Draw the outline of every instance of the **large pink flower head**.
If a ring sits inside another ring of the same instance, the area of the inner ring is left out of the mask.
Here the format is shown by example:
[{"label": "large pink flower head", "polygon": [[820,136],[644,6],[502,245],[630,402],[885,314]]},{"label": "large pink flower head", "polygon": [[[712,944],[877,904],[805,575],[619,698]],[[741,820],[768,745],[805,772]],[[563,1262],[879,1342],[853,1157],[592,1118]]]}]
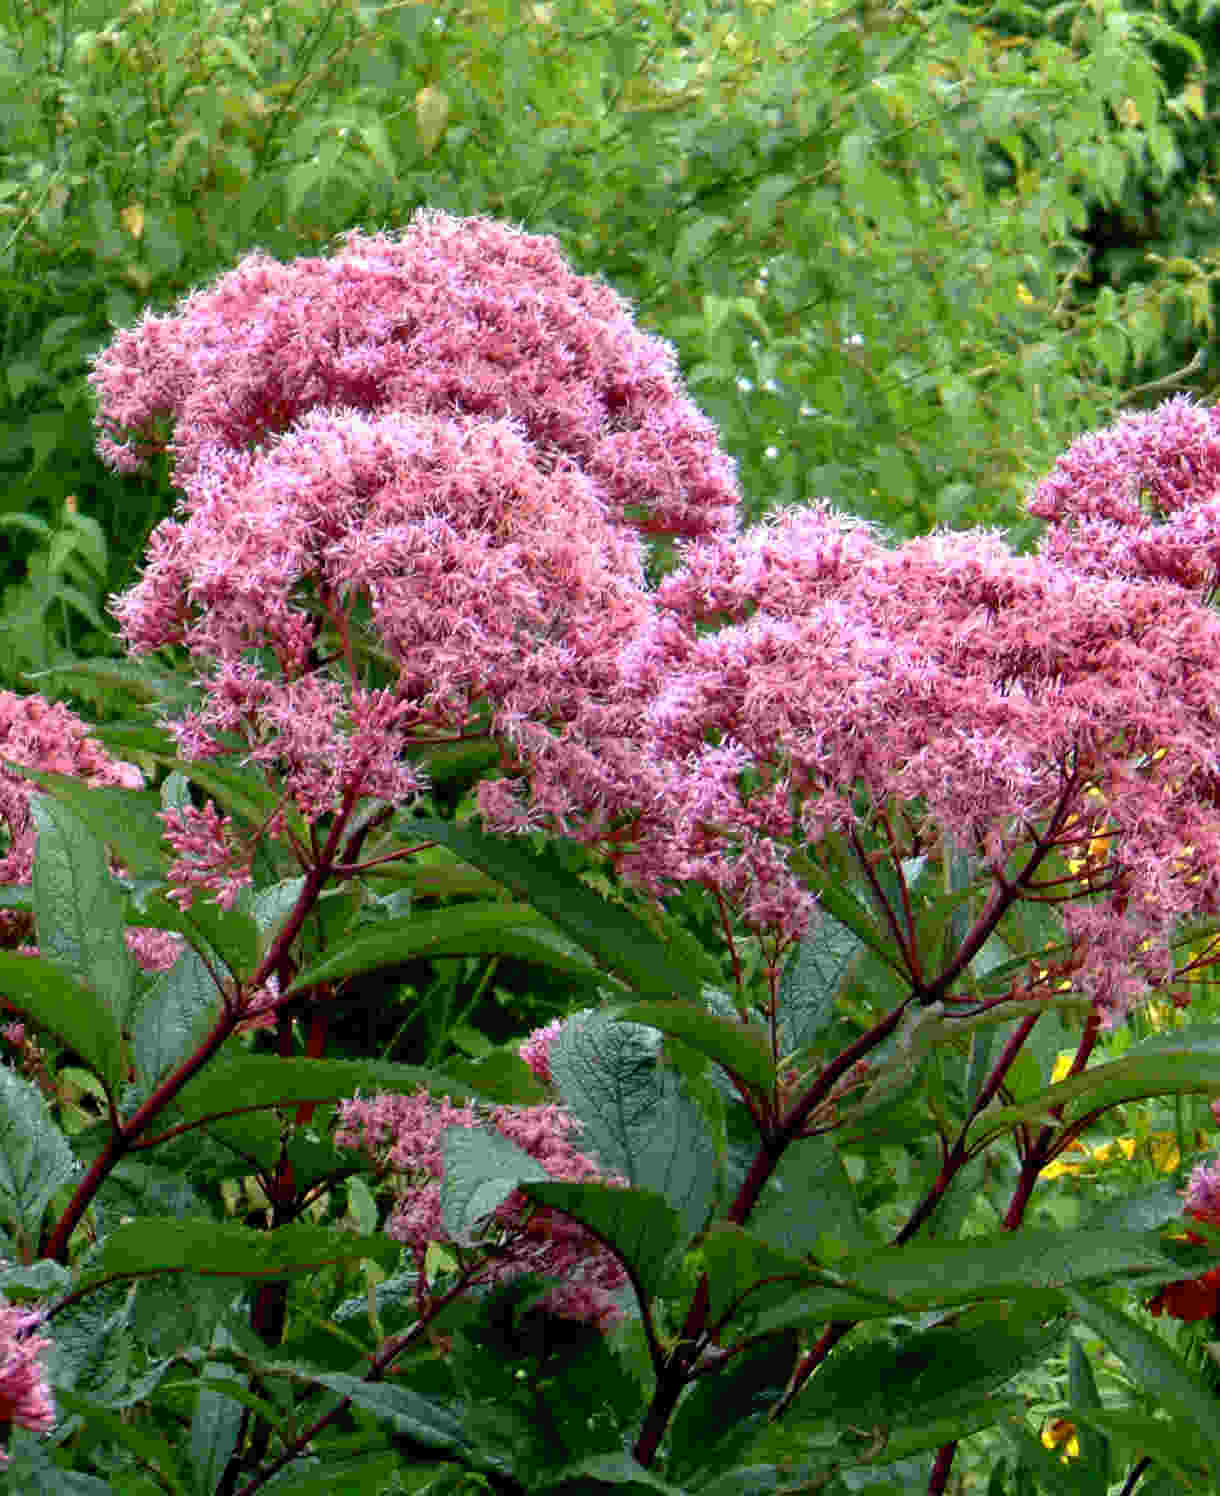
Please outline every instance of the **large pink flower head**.
[{"label": "large pink flower head", "polygon": [[[281,265],[257,254],[168,317],[147,317],[100,356],[94,371],[106,457],[128,467],[171,429],[176,478],[185,495],[179,514],[153,533],[143,579],[114,605],[127,643],[137,652],[173,643],[188,648],[208,689],[204,707],[174,726],[187,756],[239,751],[274,770],[302,813],[313,819],[362,794],[401,802],[420,786],[401,754],[414,735],[459,732],[487,717],[512,745],[522,723],[561,725],[616,679],[619,649],[649,618],[641,532],[722,533],[736,524],[734,469],[678,381],[671,349],[635,328],[624,303],[603,284],[573,274],[552,242],[487,222],[420,213],[401,237],[350,235],[336,256]],[[242,881],[233,850],[186,810],[171,830],[184,849],[179,874],[198,861],[198,883],[231,894]],[[213,853],[191,846],[212,834]]]},{"label": "large pink flower head", "polygon": [[682,392],[672,348],[635,327],[625,302],[604,283],[574,274],[552,238],[530,235],[498,223],[420,211],[401,235],[348,233],[337,255],[282,264],[257,253],[167,317],[147,316],[99,355],[92,377],[101,403],[102,452],[117,468],[135,469],[164,441],[161,428],[170,423],[177,480],[193,496],[195,477],[216,460],[266,447],[316,409],[506,420],[517,426],[544,468],[577,467],[595,487],[610,516],[653,530],[695,535],[733,528],[737,504],[733,464],[718,448],[714,429]]},{"label": "large pink flower head", "polygon": [[1036,487],[1029,505],[1031,513],[1050,522],[1042,543],[1042,554],[1088,574],[1166,580],[1196,592],[1211,593],[1220,578],[1220,409],[1195,404],[1188,396],[1176,396],[1151,411],[1124,414],[1109,428],[1082,436],[1057,461],[1050,474]]}]

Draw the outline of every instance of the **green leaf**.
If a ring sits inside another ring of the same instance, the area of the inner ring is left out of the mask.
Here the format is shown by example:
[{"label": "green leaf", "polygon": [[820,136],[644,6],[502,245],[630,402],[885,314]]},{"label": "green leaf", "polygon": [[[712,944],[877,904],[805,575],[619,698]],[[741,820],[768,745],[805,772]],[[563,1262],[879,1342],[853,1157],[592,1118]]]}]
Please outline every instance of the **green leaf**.
[{"label": "green leaf", "polygon": [[441,1193],[442,1211],[445,1226],[456,1241],[468,1246],[474,1241],[478,1228],[521,1183],[549,1179],[546,1169],[520,1146],[490,1128],[453,1126],[447,1129],[443,1145],[444,1170]]},{"label": "green leaf", "polygon": [[328,982],[421,956],[432,958],[473,954],[502,954],[540,962],[574,974],[596,975],[596,970],[580,950],[548,929],[542,915],[526,904],[487,903],[464,905],[385,921],[340,943],[298,976],[289,992],[303,991],[323,982]]},{"label": "green leaf", "polygon": [[647,1028],[622,1022],[610,1012],[576,1014],[564,1024],[550,1050],[551,1073],[565,1105],[582,1124],[581,1149],[592,1153],[607,1172],[621,1175],[635,1186],[659,1194],[678,1210],[688,1237],[701,1229],[718,1196],[717,1149],[698,1108],[673,1067],[658,1062],[656,1038]]},{"label": "green leaf", "polygon": [[787,1148],[780,1163],[765,1186],[747,1223],[750,1232],[772,1245],[795,1255],[814,1251],[825,1233],[858,1250],[877,1244],[859,1212],[856,1195],[838,1151],[828,1136],[800,1139]]},{"label": "green leaf", "polygon": [[615,1011],[620,1021],[643,1024],[682,1040],[691,1047],[712,1059],[730,1074],[766,1097],[774,1094],[776,1071],[765,1040],[757,1029],[746,1026],[738,1019],[716,1015],[687,1002],[647,1000],[629,1004]]},{"label": "green leaf", "polygon": [[113,1278],[140,1277],[169,1272],[188,1272],[221,1277],[277,1278],[314,1271],[326,1265],[369,1257],[388,1269],[396,1264],[401,1247],[387,1237],[355,1237],[349,1232],[324,1227],[293,1224],[271,1231],[259,1231],[228,1222],[148,1218],[124,1222],[106,1237],[85,1281],[91,1284]]},{"label": "green leaf", "polygon": [[[1170,1487],[1176,1496],[1184,1490],[1211,1496],[1216,1488],[1206,1473],[1208,1451],[1203,1441],[1193,1428],[1180,1421],[1147,1414],[1131,1408],[1073,1407],[1072,1416],[1080,1428],[1090,1429],[1099,1437],[1107,1439],[1120,1450],[1138,1451],[1156,1461],[1181,1482]],[[1159,1483],[1154,1489],[1162,1492]]]},{"label": "green leaf", "polygon": [[509,888],[517,897],[533,905],[573,941],[642,994],[667,998],[678,996],[700,1001],[700,984],[697,977],[672,960],[663,942],[623,906],[603,899],[573,875],[562,869],[553,855],[545,861],[530,855],[507,839],[490,837],[446,821],[420,820],[409,823],[412,835],[441,843]]},{"label": "green leaf", "polygon": [[59,1039],[102,1079],[109,1094],[113,1095],[123,1076],[122,1038],[116,1018],[108,1005],[95,993],[53,963],[39,957],[22,956],[0,950],[0,990],[7,1004]]},{"label": "green leaf", "polygon": [[[321,1470],[293,1468],[291,1480],[291,1496],[351,1496],[395,1491],[395,1473],[403,1464],[403,1455],[397,1450],[371,1452],[344,1458],[325,1458]],[[325,1447],[319,1447],[319,1454],[325,1456]]]},{"label": "green leaf", "polygon": [[523,1192],[536,1202],[563,1212],[593,1231],[620,1257],[647,1299],[660,1292],[676,1252],[686,1240],[679,1215],[668,1201],[648,1190],[619,1188],[595,1181],[573,1182],[548,1180],[522,1183]]},{"label": "green leaf", "polygon": [[[225,1393],[220,1384],[230,1380],[239,1389],[243,1386],[238,1373],[226,1364],[208,1363],[209,1383],[199,1387],[190,1429],[189,1454],[197,1490],[209,1494],[219,1489],[221,1479],[240,1437],[243,1424],[243,1406]],[[223,1347],[231,1338],[222,1329],[217,1333],[216,1345]]]},{"label": "green leaf", "polygon": [[1102,1237],[1090,1231],[1062,1232],[1029,1229],[959,1242],[907,1244],[902,1249],[849,1255],[836,1261],[834,1275],[816,1270],[741,1229],[717,1224],[704,1244],[714,1307],[721,1313],[739,1301],[754,1318],[753,1330],[814,1324],[840,1318],[864,1319],[1065,1291],[1072,1284],[1118,1277],[1170,1281],[1181,1269],[1140,1233]]},{"label": "green leaf", "polygon": [[[700,1490],[718,1474],[735,1465],[756,1437],[758,1422],[782,1395],[800,1353],[799,1338],[794,1333],[769,1338],[738,1353],[713,1375],[699,1378],[683,1398],[667,1435],[668,1475],[692,1489]],[[748,1496],[757,1496],[758,1488],[751,1488]]]},{"label": "green leaf", "polygon": [[781,1052],[788,1055],[810,1046],[835,1015],[834,999],[845,979],[854,960],[865,947],[860,937],[832,916],[823,914],[792,953],[785,966],[778,994]]},{"label": "green leaf", "polygon": [[786,1253],[735,1225],[717,1221],[708,1231],[701,1248],[709,1285],[709,1313],[714,1325],[748,1314],[751,1333],[806,1323],[822,1323],[835,1318],[865,1319],[894,1314],[896,1305],[885,1296],[868,1297],[811,1268],[803,1258]]},{"label": "green leaf", "polygon": [[0,1209],[32,1242],[37,1240],[45,1211],[53,1197],[73,1176],[77,1167],[71,1146],[49,1114],[45,1099],[37,1088],[5,1065],[0,1065]]},{"label": "green leaf", "polygon": [[444,1075],[455,1077],[458,1091],[504,1105],[537,1105],[547,1101],[548,1093],[521,1058],[516,1048],[498,1050],[478,1060],[470,1060],[460,1057],[449,1058],[444,1063]]},{"label": "green leaf", "polygon": [[135,988],[135,965],[124,940],[123,894],[110,872],[105,847],[75,812],[59,801],[40,795],[31,797],[30,808],[39,832],[33,872],[34,909],[41,951],[98,993],[120,1026],[126,1021]]},{"label": "green leaf", "polygon": [[968,1140],[973,1147],[1022,1123],[1031,1121],[1068,1122],[1104,1111],[1120,1104],[1149,1097],[1188,1094],[1220,1095],[1220,1042],[1209,1036],[1206,1040],[1190,1039],[1188,1030],[1178,1042],[1147,1050],[1138,1045],[1119,1060],[1091,1067],[1081,1074],[1044,1089],[1016,1106],[988,1109],[975,1120]]},{"label": "green leaf", "polygon": [[579,1492],[581,1496],[590,1495],[603,1487],[648,1492],[659,1492],[669,1496],[685,1496],[681,1489],[662,1480],[640,1465],[626,1452],[595,1455],[565,1466],[542,1485],[532,1483],[534,1491],[562,1493],[566,1496]]},{"label": "green leaf", "polygon": [[147,1095],[161,1077],[199,1045],[219,1015],[221,995],[205,964],[193,950],[186,950],[170,969],[158,975],[141,998],[132,1026],[131,1050],[141,1091]]},{"label": "green leaf", "polygon": [[449,1408],[422,1396],[407,1386],[365,1381],[350,1375],[329,1373],[316,1375],[313,1380],[350,1401],[356,1406],[370,1413],[398,1433],[425,1447],[460,1455],[463,1459],[471,1460],[472,1451],[464,1435],[462,1424]]},{"label": "green leaf", "polygon": [[280,1106],[291,1107],[306,1103],[322,1104],[353,1096],[358,1090],[368,1095],[384,1092],[410,1093],[423,1088],[461,1100],[465,1091],[446,1077],[430,1070],[380,1061],[347,1061],[251,1054],[224,1054],[190,1081],[179,1094],[174,1108],[177,1118],[194,1123],[242,1112]]},{"label": "green leaf", "polygon": [[1161,1339],[1095,1295],[1067,1287],[1063,1294],[1076,1313],[1106,1342],[1112,1352],[1120,1358],[1148,1396],[1165,1409],[1192,1425],[1207,1448],[1213,1486],[1220,1489],[1220,1430],[1215,1393]]}]

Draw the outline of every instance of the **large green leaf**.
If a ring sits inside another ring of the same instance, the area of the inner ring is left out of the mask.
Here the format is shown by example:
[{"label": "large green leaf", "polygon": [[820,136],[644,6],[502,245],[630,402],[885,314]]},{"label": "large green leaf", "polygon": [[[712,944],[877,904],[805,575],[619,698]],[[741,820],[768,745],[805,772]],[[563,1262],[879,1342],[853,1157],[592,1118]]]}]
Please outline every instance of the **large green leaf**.
[{"label": "large green leaf", "polygon": [[44,1214],[52,1198],[72,1177],[77,1167],[71,1147],[49,1113],[45,1099],[37,1088],[5,1065],[0,1065],[0,1212],[30,1240],[37,1240]]},{"label": "large green leaf", "polygon": [[290,990],[294,992],[417,957],[435,958],[471,954],[501,954],[536,961],[575,975],[596,976],[596,970],[580,950],[548,927],[545,918],[529,905],[494,902],[463,905],[382,922],[342,941],[299,975]]},{"label": "large green leaf", "polygon": [[851,1285],[842,1285],[832,1276],[812,1271],[804,1258],[783,1251],[739,1227],[718,1221],[707,1233],[701,1248],[708,1279],[710,1319],[714,1325],[745,1317],[751,1333],[806,1323],[823,1323],[833,1319],[863,1319],[889,1316],[897,1311],[889,1296],[857,1293]]},{"label": "large green leaf", "polygon": [[[199,1385],[187,1446],[197,1489],[202,1493],[211,1493],[220,1489],[222,1478],[242,1433],[244,1410],[239,1402],[226,1394],[228,1390],[244,1390],[244,1381],[236,1370],[226,1364],[213,1362],[205,1365],[205,1377]],[[217,1348],[226,1348],[232,1339],[221,1326],[213,1343]]]},{"label": "large green leaf", "polygon": [[123,1076],[122,1038],[117,1020],[109,1005],[97,993],[48,960],[0,950],[0,990],[6,1003],[75,1051],[85,1065],[95,1072],[113,1095]]},{"label": "large green leaf", "polygon": [[444,1171],[441,1196],[443,1217],[447,1229],[456,1241],[469,1245],[474,1239],[478,1228],[521,1183],[549,1179],[546,1169],[521,1147],[491,1128],[467,1128],[455,1126],[447,1130],[443,1145]]},{"label": "large green leaf", "polygon": [[788,859],[792,867],[819,896],[819,902],[826,912],[854,935],[866,947],[905,980],[907,974],[898,951],[891,940],[881,934],[872,911],[839,881],[833,874],[825,872],[811,859],[798,851],[789,850]]},{"label": "large green leaf", "polygon": [[388,1269],[396,1264],[401,1248],[385,1236],[357,1237],[348,1232],[327,1227],[292,1224],[273,1231],[258,1231],[230,1222],[149,1218],[125,1221],[106,1237],[96,1259],[92,1259],[86,1281],[95,1282],[116,1278],[141,1277],[168,1272],[186,1272],[236,1278],[277,1278],[317,1270],[326,1265],[368,1257]]},{"label": "large green leaf", "polygon": [[105,846],[70,806],[40,794],[31,798],[31,810],[39,832],[33,871],[34,907],[41,954],[54,960],[99,994],[120,1026],[126,1022],[135,989],[135,965],[125,943],[123,921],[124,895],[110,872]]},{"label": "large green leaf", "polygon": [[576,1014],[563,1025],[548,1054],[552,1075],[565,1106],[582,1123],[581,1148],[593,1154],[607,1172],[621,1175],[634,1185],[663,1196],[679,1213],[688,1237],[702,1228],[717,1198],[719,1167],[716,1146],[699,1109],[676,1068],[659,1061],[656,1034],[639,1025],[622,1022],[610,1011]]},{"label": "large green leaf", "polygon": [[683,1001],[646,1000],[628,1004],[616,1010],[618,1019],[645,1025],[677,1038],[715,1061],[725,1070],[765,1097],[773,1094],[776,1081],[776,1071],[765,1040],[759,1030],[734,1019],[711,1013],[702,1007]]},{"label": "large green leaf", "polygon": [[595,1232],[621,1258],[646,1298],[659,1293],[678,1249],[686,1242],[681,1218],[670,1203],[650,1190],[618,1188],[594,1181],[575,1182],[553,1181],[523,1183],[523,1192],[538,1203],[562,1211]]},{"label": "large green leaf", "polygon": [[1190,1424],[1208,1452],[1213,1487],[1220,1490],[1220,1429],[1215,1392],[1171,1350],[1164,1341],[1096,1295],[1068,1287],[1063,1294],[1072,1308],[1106,1343],[1126,1365],[1131,1375],[1158,1405]]},{"label": "large green leaf", "polygon": [[533,856],[507,839],[491,837],[452,823],[432,820],[411,821],[409,830],[421,839],[441,843],[509,888],[517,897],[533,905],[573,941],[642,994],[663,997],[680,996],[699,1001],[701,984],[697,975],[671,958],[667,945],[625,907],[600,897],[577,877],[560,867],[554,856],[544,860]]}]

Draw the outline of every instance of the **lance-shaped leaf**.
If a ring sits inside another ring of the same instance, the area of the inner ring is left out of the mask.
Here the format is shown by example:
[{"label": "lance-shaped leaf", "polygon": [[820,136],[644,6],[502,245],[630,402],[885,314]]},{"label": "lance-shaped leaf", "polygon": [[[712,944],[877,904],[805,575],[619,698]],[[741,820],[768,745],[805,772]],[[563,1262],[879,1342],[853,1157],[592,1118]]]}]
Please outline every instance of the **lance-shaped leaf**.
[{"label": "lance-shaped leaf", "polygon": [[832,1276],[813,1271],[803,1258],[781,1250],[740,1227],[720,1222],[709,1229],[701,1248],[708,1278],[710,1318],[713,1326],[747,1312],[751,1330],[801,1323],[806,1317],[824,1322],[836,1318],[864,1319],[892,1315],[896,1308],[890,1298],[859,1293],[850,1285],[840,1285]]},{"label": "lance-shaped leaf", "polygon": [[196,1075],[181,1091],[175,1103],[175,1120],[197,1123],[213,1118],[280,1106],[291,1107],[306,1103],[323,1104],[353,1096],[358,1090],[367,1095],[383,1091],[409,1093],[422,1088],[463,1101],[469,1090],[435,1071],[383,1061],[349,1061],[249,1054],[224,1054]]},{"label": "lance-shaped leaf", "polygon": [[1220,1424],[1215,1393],[1159,1338],[1100,1298],[1077,1289],[1067,1288],[1063,1294],[1072,1308],[1106,1343],[1112,1352],[1124,1362],[1131,1374],[1155,1403],[1190,1424],[1208,1452],[1213,1489],[1220,1489]]},{"label": "lance-shaped leaf", "polygon": [[242,1278],[277,1278],[314,1271],[326,1265],[368,1257],[388,1270],[397,1263],[401,1247],[386,1236],[356,1237],[349,1232],[318,1226],[292,1224],[273,1231],[258,1231],[233,1223],[199,1219],[179,1220],[148,1218],[124,1222],[107,1236],[84,1281],[90,1284],[114,1278],[141,1277],[170,1272],[189,1272],[203,1275]]},{"label": "lance-shaped leaf", "polygon": [[551,1073],[565,1106],[583,1125],[581,1149],[593,1154],[607,1172],[624,1176],[632,1185],[661,1195],[677,1209],[689,1237],[702,1228],[719,1192],[717,1148],[698,1107],[675,1068],[659,1062],[657,1036],[644,1027],[620,1021],[612,1012],[587,1012],[567,1020],[550,1048]]},{"label": "lance-shaped leaf", "polygon": [[619,1020],[643,1024],[680,1039],[694,1049],[708,1056],[755,1091],[767,1095],[773,1092],[777,1071],[760,1030],[742,1024],[740,1020],[711,1013],[699,1006],[683,1001],[646,1000],[626,1005],[616,1010]]},{"label": "lance-shaped leaf", "polygon": [[443,1145],[444,1172],[441,1192],[442,1212],[445,1225],[455,1241],[468,1245],[474,1241],[479,1226],[524,1182],[546,1180],[549,1176],[545,1168],[521,1147],[492,1129],[455,1127],[447,1129]]},{"label": "lance-shaped leaf", "polygon": [[750,1314],[752,1332],[819,1323],[838,1318],[865,1319],[1061,1291],[1074,1284],[1120,1277],[1163,1283],[1180,1275],[1180,1267],[1160,1251],[1156,1243],[1136,1232],[1103,1237],[1091,1231],[1062,1232],[1026,1230],[956,1243],[912,1243],[901,1248],[845,1257],[836,1262],[834,1275],[808,1269],[806,1264],[733,1227],[716,1226],[704,1244],[713,1304],[722,1314],[730,1307]]},{"label": "lance-shaped leaf", "polygon": [[558,864],[555,858],[538,859],[506,839],[490,837],[448,822],[421,819],[410,823],[412,835],[442,844],[510,889],[517,897],[533,905],[572,940],[636,990],[650,996],[681,996],[697,1002],[701,994],[699,976],[671,958],[667,945],[626,908],[603,898]]},{"label": "lance-shaped leaf", "polygon": [[123,934],[124,894],[110,872],[105,845],[69,806],[41,794],[31,798],[31,811],[39,831],[33,871],[34,906],[40,949],[44,956],[55,960],[98,993],[120,1025],[126,1021],[135,987],[135,967]]},{"label": "lance-shaped leaf", "polygon": [[596,977],[596,969],[581,950],[548,928],[543,915],[526,904],[485,903],[466,905],[385,921],[344,940],[299,975],[289,991],[294,992],[417,957],[440,957],[474,954],[503,954],[540,962],[575,975]]},{"label": "lance-shaped leaf", "polygon": [[102,1080],[112,1095],[123,1074],[122,1040],[117,1018],[103,999],[57,965],[44,959],[0,951],[0,991],[8,1004],[71,1048]]},{"label": "lance-shaped leaf", "polygon": [[660,1292],[676,1253],[687,1240],[678,1212],[663,1198],[648,1190],[617,1188],[597,1181],[577,1182],[552,1181],[522,1183],[523,1192],[539,1204],[564,1212],[593,1232],[618,1255],[645,1299]]},{"label": "lance-shaped leaf", "polygon": [[575,1490],[594,1496],[603,1488],[637,1492],[647,1496],[658,1493],[662,1496],[685,1496],[680,1488],[664,1481],[643,1467],[627,1452],[618,1452],[594,1455],[565,1466],[542,1484],[533,1485],[537,1496],[544,1496],[548,1492],[562,1493]]},{"label": "lance-shaped leaf", "polygon": [[395,1431],[417,1443],[444,1452],[453,1452],[469,1459],[473,1452],[464,1432],[462,1423],[450,1408],[417,1393],[409,1386],[366,1381],[347,1374],[310,1372],[311,1380],[349,1400],[356,1406],[372,1414]]},{"label": "lance-shaped leaf", "polygon": [[1193,1093],[1211,1095],[1220,1094],[1220,1043],[1212,1036],[1192,1039],[1187,1031],[1179,1044],[1169,1043],[1148,1051],[1136,1046],[1119,1060],[1099,1065],[1042,1090],[1017,1105],[985,1110],[972,1124],[968,1142],[973,1146],[1025,1122],[1065,1122],[1109,1109],[1117,1105],[1150,1097]]},{"label": "lance-shaped leaf", "polygon": [[49,1114],[46,1103],[38,1089],[7,1066],[0,1066],[0,1214],[17,1225],[27,1237],[36,1241],[46,1209],[53,1197],[72,1177],[76,1166],[71,1146]]}]

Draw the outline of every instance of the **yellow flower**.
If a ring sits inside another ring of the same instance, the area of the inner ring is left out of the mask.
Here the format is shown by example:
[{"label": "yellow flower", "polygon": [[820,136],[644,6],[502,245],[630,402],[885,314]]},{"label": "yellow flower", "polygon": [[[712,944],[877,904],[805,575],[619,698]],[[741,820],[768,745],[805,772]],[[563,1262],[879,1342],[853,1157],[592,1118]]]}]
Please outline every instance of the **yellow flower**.
[{"label": "yellow flower", "polygon": [[1079,1457],[1080,1447],[1075,1425],[1070,1421],[1063,1419],[1052,1419],[1044,1427],[1041,1434],[1041,1443],[1049,1450],[1061,1449],[1065,1451],[1060,1455],[1061,1462],[1066,1464],[1072,1458]]}]

